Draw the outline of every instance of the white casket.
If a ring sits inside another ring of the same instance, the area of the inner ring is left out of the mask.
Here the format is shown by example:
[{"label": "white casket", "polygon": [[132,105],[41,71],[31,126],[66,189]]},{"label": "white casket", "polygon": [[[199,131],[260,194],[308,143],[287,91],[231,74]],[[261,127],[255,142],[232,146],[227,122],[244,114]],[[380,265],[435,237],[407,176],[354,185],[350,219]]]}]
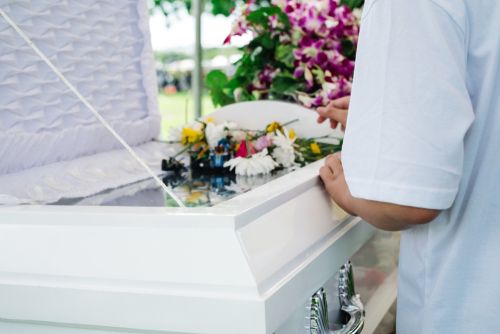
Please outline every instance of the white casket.
[{"label": "white casket", "polygon": [[[0,221],[0,333],[100,334],[107,333],[292,334],[303,333],[305,327],[317,324],[323,314],[306,309],[323,298],[317,291],[324,286],[330,305],[330,321],[334,321],[339,310],[339,268],[373,236],[374,230],[358,218],[348,217],[331,203],[318,178],[319,162],[274,179],[259,178],[237,182],[253,182],[252,190],[229,199],[219,198],[212,206],[192,208],[169,207],[159,187],[0,16]],[[0,9],[6,12],[159,176],[161,159],[175,153],[178,148],[157,140],[160,120],[157,110],[154,64],[149,42],[148,17],[145,1],[88,1],[56,2],[46,0],[18,1],[0,0]],[[273,102],[236,104],[214,113],[215,120],[233,120],[249,128],[260,128],[272,121],[300,120],[294,127],[299,136],[316,136],[329,132],[328,128],[317,126],[313,113],[295,105]],[[388,308],[394,299],[392,285],[387,302]],[[362,324],[363,319],[350,319],[355,326]],[[327,333],[321,328],[306,333]],[[344,328],[343,333],[360,332]]]}]

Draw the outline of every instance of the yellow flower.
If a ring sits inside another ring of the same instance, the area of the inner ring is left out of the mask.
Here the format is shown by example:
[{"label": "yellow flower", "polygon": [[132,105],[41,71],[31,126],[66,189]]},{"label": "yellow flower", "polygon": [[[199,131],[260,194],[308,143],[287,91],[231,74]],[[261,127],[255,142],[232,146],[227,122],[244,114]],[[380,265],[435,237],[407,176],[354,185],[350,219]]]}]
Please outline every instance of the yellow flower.
[{"label": "yellow flower", "polygon": [[289,138],[291,139],[295,139],[296,137],[296,132],[292,129],[290,129],[289,134]]},{"label": "yellow flower", "polygon": [[197,204],[202,202],[206,200],[205,194],[202,192],[198,191],[194,191],[186,198],[186,202],[189,204]]},{"label": "yellow flower", "polygon": [[184,145],[197,143],[203,139],[203,132],[199,130],[197,130],[190,128],[183,128],[182,130],[181,139],[181,143]]},{"label": "yellow flower", "polygon": [[281,124],[277,122],[272,122],[274,123],[269,124],[266,129],[267,133],[273,133],[279,130],[280,131],[282,131],[283,128]]},{"label": "yellow flower", "polygon": [[316,154],[321,154],[321,149],[317,143],[315,142],[314,142],[310,144],[310,147],[313,153]]}]

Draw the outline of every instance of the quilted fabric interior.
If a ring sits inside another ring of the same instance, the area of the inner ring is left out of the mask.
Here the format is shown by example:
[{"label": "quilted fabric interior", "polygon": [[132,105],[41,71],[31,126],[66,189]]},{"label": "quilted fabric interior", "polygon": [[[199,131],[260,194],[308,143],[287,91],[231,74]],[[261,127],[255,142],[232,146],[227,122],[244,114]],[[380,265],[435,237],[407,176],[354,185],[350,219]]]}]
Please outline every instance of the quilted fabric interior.
[{"label": "quilted fabric interior", "polygon": [[[150,45],[147,6],[146,0],[80,0],[64,1],[42,0],[0,0],[0,6],[28,35],[35,43],[126,140],[132,146],[150,141],[159,134],[159,116],[157,112],[154,61]],[[119,144],[38,57],[4,20],[0,17],[0,175],[107,151],[119,148]]]}]

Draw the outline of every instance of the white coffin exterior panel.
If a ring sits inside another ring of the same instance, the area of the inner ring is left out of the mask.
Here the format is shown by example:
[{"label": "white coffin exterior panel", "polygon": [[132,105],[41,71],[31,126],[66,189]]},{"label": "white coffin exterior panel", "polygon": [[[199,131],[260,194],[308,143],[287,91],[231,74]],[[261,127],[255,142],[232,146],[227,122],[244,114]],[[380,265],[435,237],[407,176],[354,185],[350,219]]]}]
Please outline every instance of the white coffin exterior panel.
[{"label": "white coffin exterior panel", "polygon": [[318,165],[311,165],[236,198],[237,202],[247,202],[246,207],[197,209],[159,208],[68,207],[51,206],[2,208],[0,230],[0,310],[1,318],[20,321],[26,320],[77,325],[189,333],[274,333],[313,292],[324,284],[336,271],[372,234],[373,230],[357,219],[335,220],[321,186],[312,171]]}]

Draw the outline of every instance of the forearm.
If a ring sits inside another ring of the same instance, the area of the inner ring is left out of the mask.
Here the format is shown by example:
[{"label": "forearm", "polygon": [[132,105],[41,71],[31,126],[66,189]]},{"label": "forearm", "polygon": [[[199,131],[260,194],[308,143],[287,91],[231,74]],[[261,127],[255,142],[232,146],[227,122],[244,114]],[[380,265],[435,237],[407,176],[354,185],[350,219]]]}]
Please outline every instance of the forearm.
[{"label": "forearm", "polygon": [[415,225],[425,224],[436,218],[440,211],[398,205],[389,203],[385,203],[355,198],[351,196],[351,201],[349,211],[362,218],[373,226],[383,230],[392,231],[398,231],[403,230]]},{"label": "forearm", "polygon": [[350,192],[345,178],[340,158],[340,154],[336,154],[328,157],[325,161],[325,165],[320,170],[320,176],[325,184],[325,188],[333,200],[342,208],[349,213],[360,217],[377,228],[390,231],[397,231],[405,229],[415,225],[428,223],[436,218],[440,211],[434,210],[400,205],[389,203],[373,201],[353,197]]}]

